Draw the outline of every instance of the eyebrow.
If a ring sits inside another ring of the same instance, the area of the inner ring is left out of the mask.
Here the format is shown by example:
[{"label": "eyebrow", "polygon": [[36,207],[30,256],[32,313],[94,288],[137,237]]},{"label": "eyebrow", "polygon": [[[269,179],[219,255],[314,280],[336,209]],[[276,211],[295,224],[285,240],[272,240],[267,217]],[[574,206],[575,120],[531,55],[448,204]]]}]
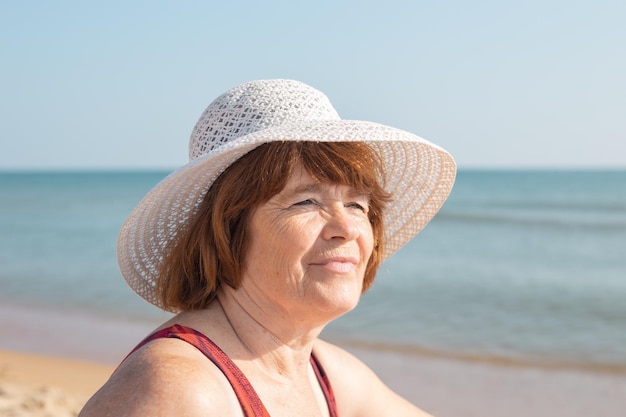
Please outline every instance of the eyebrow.
[{"label": "eyebrow", "polygon": [[[308,184],[304,184],[299,186],[294,189],[291,193],[295,195],[308,193],[311,192],[319,192],[321,188],[320,183],[310,183]],[[362,192],[353,187],[350,187],[350,191],[349,195],[353,197],[360,197],[364,196],[369,198],[371,193],[366,192]]]},{"label": "eyebrow", "polygon": [[304,184],[297,187],[293,190],[293,194],[300,194],[310,192],[316,192],[320,191],[320,187],[319,183],[311,183],[309,184]]}]

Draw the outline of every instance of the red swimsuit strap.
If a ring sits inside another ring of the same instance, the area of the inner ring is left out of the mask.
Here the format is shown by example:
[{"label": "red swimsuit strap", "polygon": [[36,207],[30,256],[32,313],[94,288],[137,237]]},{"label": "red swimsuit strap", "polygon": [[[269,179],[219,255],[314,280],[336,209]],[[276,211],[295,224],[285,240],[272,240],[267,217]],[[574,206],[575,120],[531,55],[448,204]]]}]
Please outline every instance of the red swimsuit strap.
[{"label": "red swimsuit strap", "polygon": [[[240,403],[245,417],[271,417],[249,381],[232,360],[208,337],[194,329],[176,324],[170,327],[159,330],[145,338],[131,351],[127,357],[149,342],[161,338],[176,338],[191,344],[199,350],[221,370],[230,383]],[[331,417],[337,417],[336,405],[333,391],[328,378],[321,365],[312,354],[311,364],[325,396]]]}]

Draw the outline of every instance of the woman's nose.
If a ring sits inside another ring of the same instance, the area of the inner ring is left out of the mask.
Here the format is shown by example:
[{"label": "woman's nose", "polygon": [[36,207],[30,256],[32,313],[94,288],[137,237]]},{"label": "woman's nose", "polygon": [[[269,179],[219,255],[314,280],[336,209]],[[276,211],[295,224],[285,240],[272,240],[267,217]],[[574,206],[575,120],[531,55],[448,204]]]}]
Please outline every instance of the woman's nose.
[{"label": "woman's nose", "polygon": [[359,229],[357,220],[350,214],[346,208],[342,206],[340,207],[335,207],[331,210],[327,210],[327,216],[326,223],[324,227],[322,235],[324,239],[329,240],[333,239],[354,240],[359,236]]}]

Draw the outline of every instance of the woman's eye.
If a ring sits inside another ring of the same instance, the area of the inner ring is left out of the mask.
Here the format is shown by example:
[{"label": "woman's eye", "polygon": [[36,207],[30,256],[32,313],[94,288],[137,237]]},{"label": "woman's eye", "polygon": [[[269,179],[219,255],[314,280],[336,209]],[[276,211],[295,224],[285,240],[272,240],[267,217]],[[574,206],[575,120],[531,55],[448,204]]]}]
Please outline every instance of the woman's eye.
[{"label": "woman's eye", "polygon": [[303,206],[315,204],[315,201],[312,199],[308,199],[301,201],[294,204],[294,206]]},{"label": "woman's eye", "polygon": [[356,209],[365,213],[367,210],[366,206],[356,202],[351,202],[353,203],[349,203],[345,206],[351,208]]}]

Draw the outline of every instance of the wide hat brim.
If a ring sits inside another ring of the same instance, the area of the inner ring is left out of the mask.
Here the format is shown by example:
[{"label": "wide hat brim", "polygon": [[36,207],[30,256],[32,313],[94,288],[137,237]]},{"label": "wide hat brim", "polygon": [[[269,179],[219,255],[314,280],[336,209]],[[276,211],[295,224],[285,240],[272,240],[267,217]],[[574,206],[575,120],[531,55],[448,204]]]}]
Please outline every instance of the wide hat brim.
[{"label": "wide hat brim", "polygon": [[219,175],[237,159],[264,143],[278,141],[359,142],[365,142],[379,155],[383,162],[385,190],[392,194],[392,199],[384,213],[384,238],[383,259],[388,258],[416,235],[435,215],[444,203],[452,188],[456,173],[456,165],[450,154],[438,146],[418,136],[396,128],[365,121],[341,120],[313,120],[285,124],[253,132],[231,141],[208,153],[199,157],[167,176],[149,192],[134,210],[121,228],[118,241],[117,257],[121,272],[130,287],[139,295],[150,303],[162,308],[156,292],[156,283],[166,247],[186,225],[196,212],[207,190]]}]

